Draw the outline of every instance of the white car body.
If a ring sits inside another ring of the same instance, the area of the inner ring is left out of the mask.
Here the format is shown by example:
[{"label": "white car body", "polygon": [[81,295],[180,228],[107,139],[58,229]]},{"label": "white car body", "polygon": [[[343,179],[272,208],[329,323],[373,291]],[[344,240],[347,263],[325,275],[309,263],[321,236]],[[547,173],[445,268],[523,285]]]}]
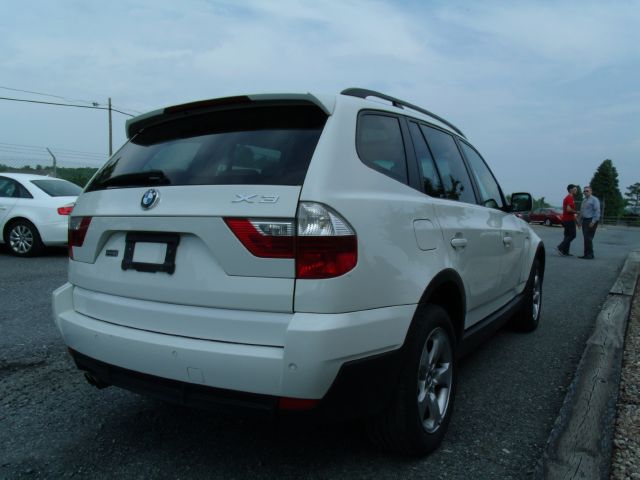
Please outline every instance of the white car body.
[{"label": "white car body", "polygon": [[[0,173],[0,232],[2,232],[0,239],[3,243],[7,243],[8,229],[16,221],[25,220],[34,225],[43,244],[49,246],[61,246],[67,244],[68,226],[68,216],[70,209],[66,210],[66,214],[62,215],[58,212],[58,208],[71,207],[75,202],[78,195],[52,196],[36,185],[40,182],[62,182],[65,186],[74,185],[67,181],[41,175],[14,173]],[[14,185],[20,185],[24,190],[21,195]],[[74,186],[80,191],[80,187]],[[1,187],[5,185],[5,191]]]},{"label": "white car body", "polygon": [[[429,299],[448,309],[457,344],[519,304],[534,265],[545,262],[541,241],[526,223],[512,214],[500,191],[502,209],[427,195],[412,183],[411,165],[406,182],[392,178],[383,161],[375,169],[361,160],[355,138],[361,116],[372,113],[374,123],[380,115],[398,119],[406,143],[410,121],[435,128],[460,142],[467,141],[449,124],[419,112],[350,95],[287,94],[243,96],[246,108],[297,104],[325,120],[301,184],[180,184],[177,172],[169,184],[89,186],[78,199],[72,216],[89,221],[83,240],[74,245],[69,267],[69,281],[53,293],[54,318],[79,367],[88,371],[93,383],[118,385],[145,392],[144,381],[165,382],[201,392],[244,395],[246,403],[262,409],[304,408],[304,402],[331,399],[341,387],[354,388],[357,368],[379,371],[378,363],[401,352],[410,337],[414,320]],[[269,229],[279,221],[290,222],[300,233],[301,209],[319,206],[343,236],[357,238],[357,264],[334,278],[298,278],[298,258],[262,258],[251,253],[228,224],[228,219],[266,219]],[[163,126],[162,120],[172,115],[169,108],[144,115],[127,124],[133,142]],[[113,160],[147,148],[145,139],[123,148],[92,181],[97,183]],[[195,393],[189,401],[169,393],[166,398],[198,405]],[[264,162],[267,149],[252,151]],[[390,367],[389,384],[400,374]],[[173,262],[168,261],[170,248],[175,248]],[[213,175],[225,173],[220,163]],[[248,163],[234,171],[241,175]]]}]

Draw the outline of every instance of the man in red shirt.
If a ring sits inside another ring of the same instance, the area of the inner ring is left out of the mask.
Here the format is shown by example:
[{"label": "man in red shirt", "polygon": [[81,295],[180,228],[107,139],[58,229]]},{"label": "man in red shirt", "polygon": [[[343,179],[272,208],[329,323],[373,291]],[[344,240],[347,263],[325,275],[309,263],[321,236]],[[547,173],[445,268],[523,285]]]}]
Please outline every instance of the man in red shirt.
[{"label": "man in red shirt", "polygon": [[563,201],[562,223],[564,227],[564,240],[555,248],[561,256],[572,256],[569,252],[570,246],[571,243],[576,236],[576,212],[574,200],[574,197],[577,192],[577,186],[570,183],[567,187],[568,194]]}]

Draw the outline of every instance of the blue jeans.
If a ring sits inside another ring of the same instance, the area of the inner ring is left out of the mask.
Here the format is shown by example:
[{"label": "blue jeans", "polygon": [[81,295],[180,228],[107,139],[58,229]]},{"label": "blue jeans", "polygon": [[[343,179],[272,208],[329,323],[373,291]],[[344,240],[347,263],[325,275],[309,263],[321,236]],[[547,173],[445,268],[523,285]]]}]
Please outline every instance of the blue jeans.
[{"label": "blue jeans", "polygon": [[582,226],[584,241],[584,256],[593,256],[593,239],[595,235],[597,227],[597,222],[591,227],[589,226],[591,222],[592,218],[583,218],[582,221]]}]

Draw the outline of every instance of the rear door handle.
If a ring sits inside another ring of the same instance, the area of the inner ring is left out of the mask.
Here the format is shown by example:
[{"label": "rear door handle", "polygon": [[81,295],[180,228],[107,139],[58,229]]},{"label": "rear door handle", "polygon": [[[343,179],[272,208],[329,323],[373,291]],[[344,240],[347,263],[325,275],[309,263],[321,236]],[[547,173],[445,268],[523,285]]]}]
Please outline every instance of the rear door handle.
[{"label": "rear door handle", "polygon": [[503,238],[503,242],[505,246],[509,246],[512,244],[513,240],[511,236],[504,236]]},{"label": "rear door handle", "polygon": [[450,243],[451,243],[452,247],[457,248],[462,248],[466,247],[467,243],[467,239],[457,237],[452,239]]}]

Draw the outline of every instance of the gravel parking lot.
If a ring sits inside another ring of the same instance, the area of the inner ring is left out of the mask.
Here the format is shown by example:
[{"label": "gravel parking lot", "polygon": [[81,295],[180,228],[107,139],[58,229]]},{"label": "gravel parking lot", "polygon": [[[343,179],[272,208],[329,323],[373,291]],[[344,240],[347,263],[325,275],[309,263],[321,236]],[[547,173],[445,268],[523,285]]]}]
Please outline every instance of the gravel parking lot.
[{"label": "gravel parking lot", "polygon": [[616,429],[614,439],[613,459],[611,469],[611,478],[615,480],[640,479],[640,284],[636,287],[635,300],[631,312],[627,329],[625,349],[622,368],[619,397],[617,407]]},{"label": "gravel parking lot", "polygon": [[547,265],[541,326],[535,333],[524,335],[504,329],[463,361],[452,426],[441,448],[425,459],[410,459],[379,453],[368,444],[358,424],[291,426],[186,409],[113,388],[99,391],[87,384],[70,360],[50,317],[50,293],[65,281],[67,260],[64,251],[49,251],[43,258],[17,259],[0,250],[0,459],[0,478],[249,478],[526,478],[533,473],[600,307],[630,250],[640,249],[640,231],[614,227],[598,231],[595,244],[597,259],[589,261],[560,257],[552,250],[563,232],[557,228],[534,227],[547,244]]}]

